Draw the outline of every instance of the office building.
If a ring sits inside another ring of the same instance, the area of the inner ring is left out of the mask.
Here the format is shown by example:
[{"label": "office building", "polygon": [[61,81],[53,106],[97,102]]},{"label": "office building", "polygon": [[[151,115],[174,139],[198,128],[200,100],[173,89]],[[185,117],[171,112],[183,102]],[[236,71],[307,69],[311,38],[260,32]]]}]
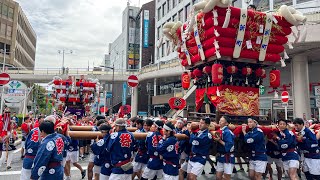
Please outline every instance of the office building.
[{"label": "office building", "polygon": [[141,8],[132,6],[130,6],[129,2],[125,10],[123,11],[122,16],[122,31],[120,35],[109,45],[110,58],[115,67],[115,69],[122,70],[133,69],[137,69],[139,64],[139,42],[137,34],[139,33],[139,31],[136,27],[136,25],[135,18],[140,10],[140,9]]},{"label": "office building", "polygon": [[33,69],[35,64],[36,47],[36,43],[37,39],[36,34],[22,9],[17,2],[10,0],[0,0],[0,24],[0,49],[2,49],[2,53],[0,53],[1,65],[4,63],[4,57],[3,53],[4,49],[6,50],[5,65],[9,67],[16,67],[26,69]]},{"label": "office building", "polygon": [[[128,71],[137,70],[149,64],[154,63],[154,46],[155,16],[155,1],[151,1],[147,3],[142,5],[141,8],[128,5],[123,12],[122,19],[122,30],[121,34],[117,37],[115,41],[109,44],[110,64],[111,67],[114,63],[115,71]],[[115,84],[114,89],[117,92],[121,92],[125,90],[129,92],[129,88],[126,88],[124,84]],[[126,102],[124,94],[123,96],[114,97],[114,105],[119,105],[120,102]],[[139,86],[139,93],[146,94],[146,82],[141,82]],[[139,101],[142,102],[147,101],[146,96],[139,96]],[[140,107],[146,112],[147,107],[143,108],[143,106]],[[126,104],[131,104],[128,100]],[[130,96],[126,96],[127,98]]]}]

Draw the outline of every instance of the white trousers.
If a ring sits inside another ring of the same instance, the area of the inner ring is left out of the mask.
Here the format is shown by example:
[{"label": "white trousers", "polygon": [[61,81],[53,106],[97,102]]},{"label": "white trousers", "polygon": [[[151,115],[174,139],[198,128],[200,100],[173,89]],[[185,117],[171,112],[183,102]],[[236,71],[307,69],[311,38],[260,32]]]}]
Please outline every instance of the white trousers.
[{"label": "white trousers", "polygon": [[30,180],[31,176],[31,169],[26,169],[22,168],[21,173],[20,180]]},{"label": "white trousers", "polygon": [[[8,151],[7,168],[9,166],[11,166],[11,164],[13,156],[13,151]],[[2,151],[2,155],[0,159],[0,168],[2,164],[6,161],[6,158],[7,154],[6,156],[7,152],[6,151]]]}]

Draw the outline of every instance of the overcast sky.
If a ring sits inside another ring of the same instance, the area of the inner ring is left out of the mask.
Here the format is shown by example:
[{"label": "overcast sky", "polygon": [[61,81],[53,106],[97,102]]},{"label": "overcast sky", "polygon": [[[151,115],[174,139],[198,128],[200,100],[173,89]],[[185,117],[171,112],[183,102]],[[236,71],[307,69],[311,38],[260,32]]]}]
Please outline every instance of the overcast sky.
[{"label": "overcast sky", "polygon": [[[108,43],[114,41],[121,32],[122,11],[126,8],[127,0],[16,0],[20,4],[37,35],[36,68],[44,68],[49,67],[56,68],[62,66],[62,55],[58,54],[58,50],[66,49],[68,53],[72,49],[74,54],[65,54],[65,67],[74,68],[86,68],[89,60],[90,67],[100,65],[108,49]],[[131,5],[138,5],[139,0],[131,0]],[[145,3],[151,0],[140,0],[140,6]]]}]

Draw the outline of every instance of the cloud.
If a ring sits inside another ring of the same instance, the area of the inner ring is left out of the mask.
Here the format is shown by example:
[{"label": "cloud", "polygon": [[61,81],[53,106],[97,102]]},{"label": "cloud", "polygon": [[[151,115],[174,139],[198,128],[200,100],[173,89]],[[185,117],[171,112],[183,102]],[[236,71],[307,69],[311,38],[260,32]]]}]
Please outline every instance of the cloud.
[{"label": "cloud", "polygon": [[[16,0],[21,6],[37,35],[36,68],[60,68],[62,65],[62,55],[58,54],[58,50],[64,49],[68,52],[73,51],[73,54],[65,54],[65,67],[74,68],[86,68],[89,60],[91,68],[93,63],[97,66],[102,62],[104,56],[107,52],[108,44],[116,39],[117,36],[121,34],[122,20],[122,12],[126,6],[126,0]],[[132,5],[138,5],[139,0],[131,0]],[[140,0],[140,4],[148,2],[151,0]]]}]

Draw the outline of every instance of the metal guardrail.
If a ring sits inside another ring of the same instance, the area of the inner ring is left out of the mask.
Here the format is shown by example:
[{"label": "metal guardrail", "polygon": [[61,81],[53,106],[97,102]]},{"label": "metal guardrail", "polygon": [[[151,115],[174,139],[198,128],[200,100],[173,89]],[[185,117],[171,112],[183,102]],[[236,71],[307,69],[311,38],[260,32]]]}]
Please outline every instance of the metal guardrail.
[{"label": "metal guardrail", "polygon": [[[32,70],[7,70],[6,72],[10,74],[21,74],[40,75],[111,75],[113,74],[112,71],[90,71],[78,69],[71,70],[70,69],[68,73],[65,72],[64,74],[61,70],[57,69],[36,69]],[[117,75],[123,75],[138,74],[138,71],[117,71],[115,70],[114,74]]]},{"label": "metal guardrail", "polygon": [[[60,68],[39,68],[35,69],[29,68],[7,68],[4,72],[11,74],[20,74],[41,75],[112,75],[112,70],[110,70],[106,71],[89,69],[85,68],[68,68],[70,69],[64,71]],[[180,65],[180,63],[178,59],[162,62],[155,64],[148,65],[144,67],[139,70],[125,69],[115,69],[114,74],[117,75],[124,75],[141,74],[159,70],[178,66]],[[27,69],[33,69],[31,70],[25,70]]]}]

